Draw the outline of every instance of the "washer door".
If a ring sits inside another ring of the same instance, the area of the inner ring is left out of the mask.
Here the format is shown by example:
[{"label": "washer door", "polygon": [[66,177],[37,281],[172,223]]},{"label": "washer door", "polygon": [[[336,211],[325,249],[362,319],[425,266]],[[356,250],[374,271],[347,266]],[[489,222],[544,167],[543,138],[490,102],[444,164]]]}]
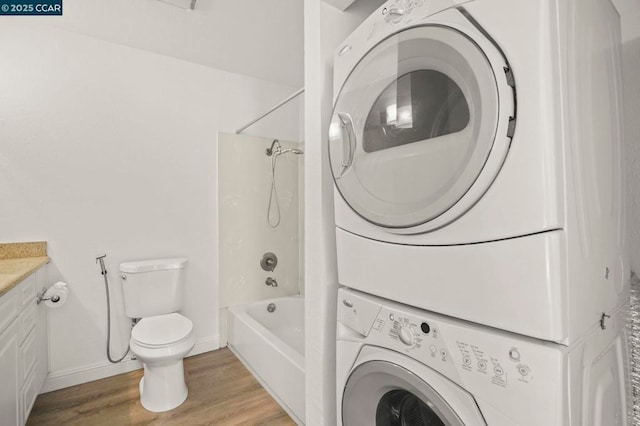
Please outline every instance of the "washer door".
[{"label": "washer door", "polygon": [[[492,66],[481,48],[468,36],[453,28],[437,25],[426,25],[403,30],[380,42],[357,64],[347,79],[337,97],[329,133],[329,147],[330,163],[337,188],[348,205],[361,217],[378,226],[394,229],[412,228],[429,222],[443,215],[459,202],[477,181],[492,151],[498,127],[500,108],[498,88]],[[473,205],[484,193],[501,167],[506,150],[502,150],[503,157],[487,179],[482,182],[483,188],[464,203],[468,206],[449,220],[453,220]]]},{"label": "washer door", "polygon": [[447,401],[430,385],[412,372],[396,364],[386,361],[368,361],[355,368],[348,379],[344,390],[342,408],[343,426],[466,426],[454,408],[453,404],[473,404],[472,410],[477,410],[473,398],[461,390],[463,397],[455,401]]}]

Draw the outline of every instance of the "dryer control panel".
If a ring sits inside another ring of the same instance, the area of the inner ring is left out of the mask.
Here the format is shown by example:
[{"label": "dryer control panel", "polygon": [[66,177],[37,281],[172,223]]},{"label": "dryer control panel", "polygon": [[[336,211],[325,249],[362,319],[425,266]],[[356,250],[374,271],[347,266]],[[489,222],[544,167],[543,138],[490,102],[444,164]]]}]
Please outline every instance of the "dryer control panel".
[{"label": "dryer control panel", "polygon": [[562,379],[559,374],[566,351],[564,346],[545,342],[403,305],[350,289],[339,289],[338,312],[338,340],[359,341],[366,345],[389,349],[407,356],[437,371],[471,392],[489,396],[496,401],[515,401],[526,412],[531,399],[512,396],[533,395],[549,401],[537,401],[554,407],[554,397],[560,390]]}]

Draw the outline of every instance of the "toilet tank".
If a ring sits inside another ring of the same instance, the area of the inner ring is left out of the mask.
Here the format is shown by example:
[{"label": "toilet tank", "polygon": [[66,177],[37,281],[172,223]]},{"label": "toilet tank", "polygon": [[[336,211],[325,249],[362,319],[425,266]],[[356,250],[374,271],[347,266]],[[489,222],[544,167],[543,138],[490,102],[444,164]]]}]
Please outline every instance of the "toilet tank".
[{"label": "toilet tank", "polygon": [[120,264],[120,270],[123,288],[125,314],[131,318],[141,318],[175,312],[181,309],[183,305],[183,296],[184,274],[187,258],[166,258],[126,262]]}]

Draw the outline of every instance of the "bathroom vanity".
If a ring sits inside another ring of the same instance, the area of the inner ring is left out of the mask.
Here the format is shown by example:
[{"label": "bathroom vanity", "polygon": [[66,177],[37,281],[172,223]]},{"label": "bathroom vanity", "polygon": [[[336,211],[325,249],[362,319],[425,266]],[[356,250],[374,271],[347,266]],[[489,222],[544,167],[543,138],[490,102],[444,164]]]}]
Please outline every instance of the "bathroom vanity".
[{"label": "bathroom vanity", "polygon": [[[17,251],[13,250],[14,244],[0,244],[0,402],[0,425],[9,426],[25,424],[37,395],[41,389],[48,372],[48,356],[46,308],[43,303],[37,304],[37,292],[48,283],[46,264],[50,261],[46,254],[46,244],[44,253],[35,252],[39,256],[32,256],[33,252],[29,250]],[[6,258],[22,254],[29,257]]]}]

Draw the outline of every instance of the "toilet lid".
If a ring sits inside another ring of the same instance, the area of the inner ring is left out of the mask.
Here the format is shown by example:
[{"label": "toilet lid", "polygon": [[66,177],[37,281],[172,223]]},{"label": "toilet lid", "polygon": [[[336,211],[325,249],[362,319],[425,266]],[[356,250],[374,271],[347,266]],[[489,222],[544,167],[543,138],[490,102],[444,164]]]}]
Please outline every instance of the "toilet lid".
[{"label": "toilet lid", "polygon": [[171,313],[141,319],[132,330],[132,337],[140,346],[156,348],[171,345],[179,342],[190,336],[193,330],[193,324],[191,320],[177,313]]}]

